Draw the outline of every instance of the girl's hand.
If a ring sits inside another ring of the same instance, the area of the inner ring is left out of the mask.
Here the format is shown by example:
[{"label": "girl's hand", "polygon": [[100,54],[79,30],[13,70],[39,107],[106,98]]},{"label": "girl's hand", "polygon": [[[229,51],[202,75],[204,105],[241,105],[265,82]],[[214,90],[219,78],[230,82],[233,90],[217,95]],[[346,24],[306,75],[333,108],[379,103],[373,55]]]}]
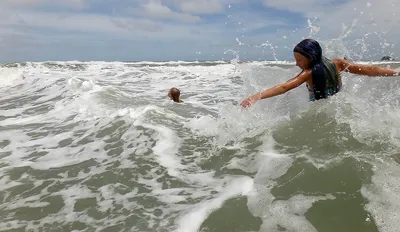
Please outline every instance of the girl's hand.
[{"label": "girl's hand", "polygon": [[258,99],[252,96],[253,97],[250,97],[248,98],[243,101],[242,100],[241,106],[245,108],[249,107],[250,106],[255,103]]}]

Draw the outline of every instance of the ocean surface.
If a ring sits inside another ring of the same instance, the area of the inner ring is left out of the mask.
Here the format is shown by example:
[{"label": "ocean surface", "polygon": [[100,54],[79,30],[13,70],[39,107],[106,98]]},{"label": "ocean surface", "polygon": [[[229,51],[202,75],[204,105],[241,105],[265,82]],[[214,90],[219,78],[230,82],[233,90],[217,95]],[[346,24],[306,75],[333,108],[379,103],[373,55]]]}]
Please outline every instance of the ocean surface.
[{"label": "ocean surface", "polygon": [[[261,231],[266,232],[376,232],[400,232],[400,77],[371,77],[343,74],[343,90],[331,98],[312,103],[308,102],[306,86],[302,86],[283,95],[261,101],[246,110],[238,106],[242,100],[254,93],[289,79],[301,71],[290,62],[106,62],[70,62],[14,63],[0,66],[0,231],[84,231],[225,232]],[[178,104],[167,99],[167,92],[172,87],[179,87],[184,103]],[[399,69],[400,62],[375,63]]]}]

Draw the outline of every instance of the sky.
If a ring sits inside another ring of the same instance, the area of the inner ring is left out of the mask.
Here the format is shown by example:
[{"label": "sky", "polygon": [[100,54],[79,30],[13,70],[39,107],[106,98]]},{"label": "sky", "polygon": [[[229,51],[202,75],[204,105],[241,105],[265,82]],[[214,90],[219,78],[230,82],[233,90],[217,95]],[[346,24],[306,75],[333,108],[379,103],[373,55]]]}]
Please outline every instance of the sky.
[{"label": "sky", "polygon": [[0,62],[43,61],[165,61],[188,60],[230,60],[234,58],[241,60],[293,60],[293,47],[304,38],[313,38],[319,41],[323,47],[325,55],[332,58],[345,56],[352,60],[376,60],[387,54],[395,58],[400,57],[400,44],[396,44],[400,37],[400,0],[395,0],[0,0]]}]

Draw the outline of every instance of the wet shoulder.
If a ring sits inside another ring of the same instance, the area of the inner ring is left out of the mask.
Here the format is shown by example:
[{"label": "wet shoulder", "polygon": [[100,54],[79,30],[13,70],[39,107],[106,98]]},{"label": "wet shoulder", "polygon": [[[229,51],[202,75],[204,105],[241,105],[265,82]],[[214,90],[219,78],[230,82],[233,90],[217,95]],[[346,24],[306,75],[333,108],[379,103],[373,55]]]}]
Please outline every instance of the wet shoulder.
[{"label": "wet shoulder", "polygon": [[344,71],[348,66],[349,65],[348,61],[345,60],[340,58],[336,58],[331,61],[336,65],[336,70],[337,68],[338,72]]}]

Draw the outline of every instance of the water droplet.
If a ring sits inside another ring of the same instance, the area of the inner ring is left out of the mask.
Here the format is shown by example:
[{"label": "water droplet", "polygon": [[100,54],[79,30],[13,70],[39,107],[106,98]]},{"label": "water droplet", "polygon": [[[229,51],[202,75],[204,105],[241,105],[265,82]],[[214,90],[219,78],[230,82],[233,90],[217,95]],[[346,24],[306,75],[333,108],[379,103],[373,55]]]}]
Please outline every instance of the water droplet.
[{"label": "water droplet", "polygon": [[371,3],[369,1],[367,4],[367,7],[371,7]]}]

